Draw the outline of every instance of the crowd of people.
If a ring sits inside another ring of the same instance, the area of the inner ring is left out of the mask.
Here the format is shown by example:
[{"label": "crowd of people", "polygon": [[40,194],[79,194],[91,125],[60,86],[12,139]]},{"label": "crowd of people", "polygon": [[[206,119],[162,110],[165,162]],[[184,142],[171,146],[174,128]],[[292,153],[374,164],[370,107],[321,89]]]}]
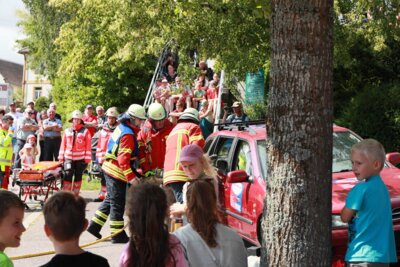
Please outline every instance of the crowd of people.
[{"label": "crowd of people", "polygon": [[[218,187],[217,174],[203,150],[206,136],[211,133],[215,114],[219,87],[219,76],[206,66],[205,62],[200,62],[201,74],[197,77],[193,90],[182,85],[173,65],[166,65],[167,72],[154,93],[155,102],[150,105],[147,111],[141,105],[133,104],[121,115],[114,106],[106,110],[101,106],[87,105],[83,113],[79,110],[73,111],[67,119],[70,127],[64,127],[60,116],[56,111],[56,104],[52,102],[45,112],[36,112],[33,102],[29,103],[23,113],[18,112],[14,103],[9,104],[10,113],[0,112],[1,123],[0,134],[0,184],[4,189],[8,188],[10,171],[29,168],[36,161],[59,161],[64,170],[62,190],[46,201],[44,212],[46,224],[45,232],[54,244],[57,254],[46,266],[56,266],[61,261],[72,263],[79,260],[83,262],[96,261],[101,266],[109,266],[106,260],[78,248],[79,235],[85,230],[97,238],[102,238],[101,231],[108,218],[113,243],[128,243],[121,256],[120,266],[203,266],[203,260],[216,266],[246,266],[246,252],[242,241],[235,232],[220,224],[218,209]],[[84,219],[84,204],[79,196],[83,175],[89,164],[91,168],[98,167],[101,180],[101,189],[96,200],[102,202],[89,222]],[[222,118],[228,122],[247,119],[240,102],[235,102],[232,107],[235,114]],[[183,220],[185,226],[174,235],[170,235],[166,226],[167,220]],[[125,211],[129,216],[129,236],[123,229]],[[0,252],[7,246],[17,246],[19,242],[10,243],[0,241]],[[16,235],[20,237],[24,230],[19,210],[17,214],[21,224]],[[202,240],[201,249],[197,252],[192,245]],[[16,211],[20,208],[18,200],[13,200]],[[72,207],[65,211],[61,207],[67,203]],[[227,238],[234,243],[227,245],[222,241]],[[74,258],[66,255],[81,255]],[[0,215],[0,229],[3,220]],[[58,231],[61,227],[66,233]],[[152,229],[151,233],[144,229]]]}]

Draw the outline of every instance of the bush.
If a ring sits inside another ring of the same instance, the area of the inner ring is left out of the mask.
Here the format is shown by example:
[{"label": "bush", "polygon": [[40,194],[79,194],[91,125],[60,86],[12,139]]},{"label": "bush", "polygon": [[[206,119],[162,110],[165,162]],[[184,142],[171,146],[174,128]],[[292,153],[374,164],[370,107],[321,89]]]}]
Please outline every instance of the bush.
[{"label": "bush", "polygon": [[400,151],[400,112],[398,103],[400,99],[400,84],[396,83],[389,83],[378,86],[371,85],[367,87],[354,98],[341,119],[335,121],[339,124],[350,128],[365,138],[373,138],[379,141],[384,145],[386,152],[396,151]]}]

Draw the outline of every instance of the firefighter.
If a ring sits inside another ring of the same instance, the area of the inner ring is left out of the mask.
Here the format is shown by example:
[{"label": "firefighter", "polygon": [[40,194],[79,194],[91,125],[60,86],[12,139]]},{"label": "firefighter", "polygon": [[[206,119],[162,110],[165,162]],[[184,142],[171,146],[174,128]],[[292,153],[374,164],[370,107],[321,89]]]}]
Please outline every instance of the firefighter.
[{"label": "firefighter", "polygon": [[[138,164],[138,149],[137,134],[142,123],[146,119],[145,109],[141,106],[136,104],[132,104],[127,111],[120,117],[118,126],[112,134],[108,142],[104,161],[102,167],[106,180],[107,194],[105,199],[101,204],[91,221],[87,231],[96,237],[101,238],[100,230],[107,220],[110,215],[110,226],[112,235],[124,228],[124,221],[123,217],[125,205],[126,188],[128,183],[137,184],[139,179],[136,169]],[[112,237],[112,243],[126,243],[129,239],[123,229],[121,232]]]},{"label": "firefighter", "polygon": [[162,177],[162,170],[164,166],[164,162],[166,151],[166,140],[173,127],[172,123],[168,120],[165,108],[159,103],[154,103],[149,106],[148,114],[148,118],[145,122],[138,136],[139,150],[140,148],[139,159],[139,163],[142,170],[146,177]]},{"label": "firefighter", "polygon": [[84,123],[82,119],[82,113],[78,110],[73,111],[69,122],[72,122],[72,126],[64,131],[64,133],[61,144],[58,158],[64,167],[65,174],[63,182],[63,190],[70,191],[77,195],[79,195],[82,182],[83,173],[91,159],[91,137],[89,131],[84,127]]},{"label": "firefighter", "polygon": [[[108,140],[118,124],[117,119],[119,115],[116,107],[112,107],[107,110],[106,114],[106,121],[102,128],[99,132],[97,145],[96,152],[96,159],[98,164],[101,165],[103,164],[105,153],[106,153]],[[100,202],[105,199],[106,191],[106,183],[104,174],[100,169],[101,181],[101,190],[98,196],[95,200],[95,202]]]},{"label": "firefighter", "polygon": [[183,185],[188,181],[188,177],[184,172],[179,163],[180,154],[183,147],[189,144],[195,144],[203,148],[205,143],[199,124],[199,114],[196,108],[187,108],[179,118],[178,123],[169,134],[166,145],[166,152],[164,166],[163,184],[170,187],[175,195],[176,201],[182,203],[183,199],[182,193]]}]

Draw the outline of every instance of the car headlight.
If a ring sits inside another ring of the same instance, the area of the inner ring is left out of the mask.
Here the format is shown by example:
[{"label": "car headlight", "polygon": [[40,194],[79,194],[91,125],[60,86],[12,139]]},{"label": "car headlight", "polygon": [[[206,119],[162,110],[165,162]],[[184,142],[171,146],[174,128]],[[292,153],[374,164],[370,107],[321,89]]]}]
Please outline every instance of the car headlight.
[{"label": "car headlight", "polygon": [[332,228],[345,228],[349,225],[348,224],[341,221],[340,215],[332,215]]}]

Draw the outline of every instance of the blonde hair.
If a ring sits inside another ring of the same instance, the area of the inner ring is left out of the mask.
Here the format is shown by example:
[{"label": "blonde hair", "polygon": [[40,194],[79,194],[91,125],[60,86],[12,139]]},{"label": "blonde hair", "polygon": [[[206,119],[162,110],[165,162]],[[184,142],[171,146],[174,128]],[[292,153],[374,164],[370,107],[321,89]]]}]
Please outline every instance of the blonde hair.
[{"label": "blonde hair", "polygon": [[383,168],[385,160],[386,160],[386,154],[383,146],[381,143],[374,139],[365,139],[360,142],[352,146],[351,152],[352,151],[358,151],[363,153],[369,160],[374,161],[379,161],[381,164],[381,169]]},{"label": "blonde hair", "polygon": [[207,154],[203,154],[203,155],[200,159],[201,162],[204,169],[204,173],[208,176],[212,177],[216,179],[218,176],[217,170],[214,167],[211,162],[211,160]]}]

